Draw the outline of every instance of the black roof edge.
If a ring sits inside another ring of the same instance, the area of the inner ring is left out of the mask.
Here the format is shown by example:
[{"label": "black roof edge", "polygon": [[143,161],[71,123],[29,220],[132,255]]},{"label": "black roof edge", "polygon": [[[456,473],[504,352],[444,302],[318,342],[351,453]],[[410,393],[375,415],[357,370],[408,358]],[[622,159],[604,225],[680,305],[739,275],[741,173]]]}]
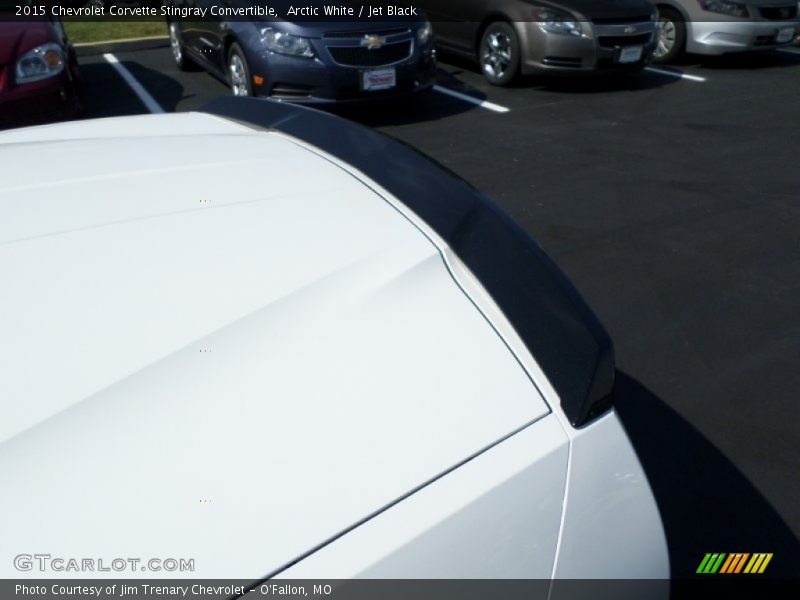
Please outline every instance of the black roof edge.
[{"label": "black roof edge", "polygon": [[613,401],[614,373],[613,345],[607,332],[577,290],[546,254],[515,221],[493,202],[454,174],[413,148],[377,132],[326,112],[269,100],[228,96],[208,102],[200,111],[266,129],[277,130],[308,143],[358,169],[396,197],[434,230],[479,280],[512,325],[559,395],[562,408],[573,426],[582,426],[606,411]]}]

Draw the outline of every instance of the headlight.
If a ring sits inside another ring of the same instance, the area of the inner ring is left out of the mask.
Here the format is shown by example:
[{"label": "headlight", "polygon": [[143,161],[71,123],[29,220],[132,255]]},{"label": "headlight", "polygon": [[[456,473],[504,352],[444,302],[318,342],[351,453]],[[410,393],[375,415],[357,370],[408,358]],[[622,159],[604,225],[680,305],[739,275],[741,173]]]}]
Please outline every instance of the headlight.
[{"label": "headlight", "polygon": [[312,45],[309,39],[283,32],[270,28],[261,29],[262,39],[267,50],[277,53],[291,56],[314,57],[315,53]]},{"label": "headlight", "polygon": [[534,19],[542,30],[548,33],[565,34],[579,36],[583,33],[580,22],[576,20],[574,16],[566,12],[549,8],[534,8]]},{"label": "headlight", "polygon": [[432,28],[431,23],[426,21],[417,31],[417,39],[420,45],[424,45],[428,43],[432,36]]},{"label": "headlight", "polygon": [[16,83],[26,83],[40,80],[55,76],[61,73],[64,69],[66,60],[64,53],[58,44],[48,43],[39,46],[26,53],[17,60],[16,67]]},{"label": "headlight", "polygon": [[701,7],[706,11],[738,17],[748,17],[749,15],[746,5],[740,3],[727,0],[698,0]]}]

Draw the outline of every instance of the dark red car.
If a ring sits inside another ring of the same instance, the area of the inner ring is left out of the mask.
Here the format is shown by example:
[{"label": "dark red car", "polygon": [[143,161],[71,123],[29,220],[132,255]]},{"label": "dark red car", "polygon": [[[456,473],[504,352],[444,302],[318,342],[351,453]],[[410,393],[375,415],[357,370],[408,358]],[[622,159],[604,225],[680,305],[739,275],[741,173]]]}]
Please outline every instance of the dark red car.
[{"label": "dark red car", "polygon": [[[4,14],[5,19],[0,19],[0,127],[12,127],[53,120],[74,118],[81,112],[82,106],[80,77],[75,50],[65,33],[61,22],[46,19],[28,22],[13,21]],[[5,11],[7,3],[3,0],[0,4],[0,10]]]}]

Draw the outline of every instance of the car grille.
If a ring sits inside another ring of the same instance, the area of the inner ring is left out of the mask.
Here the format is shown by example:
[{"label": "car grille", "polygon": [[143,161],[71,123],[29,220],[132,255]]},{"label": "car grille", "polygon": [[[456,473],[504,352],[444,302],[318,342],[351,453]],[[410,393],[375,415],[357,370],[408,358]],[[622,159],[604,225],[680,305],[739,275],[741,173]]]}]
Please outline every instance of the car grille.
[{"label": "car grille", "polygon": [[302,86],[293,84],[275,83],[269,93],[270,97],[278,99],[294,99],[311,97],[313,90],[313,88],[309,86]]},{"label": "car grille", "polygon": [[337,46],[338,47],[329,46],[328,49],[335,62],[341,65],[359,67],[376,67],[388,65],[403,61],[411,55],[412,49],[412,42],[408,40],[400,43],[386,44],[379,48],[370,49],[363,47]]},{"label": "car grille", "polygon": [[407,28],[397,28],[393,29],[390,29],[374,31],[367,31],[355,32],[351,31],[337,32],[328,32],[323,35],[327,39],[361,39],[369,35],[387,36],[408,33],[411,31]]},{"label": "car grille", "polygon": [[763,18],[771,20],[779,20],[792,19],[796,17],[798,12],[797,4],[792,6],[768,7],[760,7],[760,13]]},{"label": "car grille", "polygon": [[651,16],[647,14],[643,15],[639,15],[628,17],[606,18],[595,18],[591,19],[594,24],[603,25],[631,24],[651,21]]},{"label": "car grille", "polygon": [[606,47],[610,48],[640,45],[645,45],[649,43],[651,39],[651,33],[643,33],[639,34],[626,36],[601,36],[598,38],[598,42],[601,47]]}]

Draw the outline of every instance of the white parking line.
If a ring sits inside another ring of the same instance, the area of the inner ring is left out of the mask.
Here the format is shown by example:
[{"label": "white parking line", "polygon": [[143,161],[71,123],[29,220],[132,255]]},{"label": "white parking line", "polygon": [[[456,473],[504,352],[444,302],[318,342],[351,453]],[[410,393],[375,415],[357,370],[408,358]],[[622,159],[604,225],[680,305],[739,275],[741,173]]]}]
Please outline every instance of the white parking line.
[{"label": "white parking line", "polygon": [[113,54],[107,53],[102,56],[120,75],[137,96],[140,100],[151,113],[165,113],[163,109],[158,103],[123,65],[118,60]]},{"label": "white parking line", "polygon": [[434,91],[453,97],[491,111],[499,113],[506,113],[510,111],[510,109],[506,107],[465,94],[437,85],[433,86]]},{"label": "white parking line", "polygon": [[649,66],[644,69],[651,72],[697,82],[706,82],[706,78],[698,76],[692,75],[687,74],[680,71],[676,71],[652,67]]}]

